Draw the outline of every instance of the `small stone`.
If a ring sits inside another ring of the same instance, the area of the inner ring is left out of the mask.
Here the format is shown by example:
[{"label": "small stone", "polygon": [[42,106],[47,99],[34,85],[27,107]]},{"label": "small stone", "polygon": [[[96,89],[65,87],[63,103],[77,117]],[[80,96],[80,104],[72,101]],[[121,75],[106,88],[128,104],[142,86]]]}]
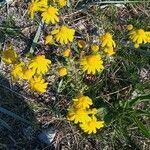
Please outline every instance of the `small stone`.
[{"label": "small stone", "polygon": [[39,142],[40,141],[43,143],[50,145],[53,141],[56,135],[56,131],[52,128],[48,129],[47,129],[38,135]]}]

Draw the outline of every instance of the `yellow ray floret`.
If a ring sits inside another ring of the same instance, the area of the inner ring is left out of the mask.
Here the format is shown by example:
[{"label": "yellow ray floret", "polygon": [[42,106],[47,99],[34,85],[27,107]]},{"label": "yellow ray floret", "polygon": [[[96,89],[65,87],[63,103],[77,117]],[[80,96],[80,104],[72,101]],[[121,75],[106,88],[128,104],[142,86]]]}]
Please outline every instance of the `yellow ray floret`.
[{"label": "yellow ray floret", "polygon": [[67,0],[52,0],[59,5],[61,7],[63,7],[67,5]]},{"label": "yellow ray floret", "polygon": [[115,49],[116,45],[116,44],[114,40],[113,39],[111,34],[107,32],[108,33],[106,33],[100,37],[100,41],[102,42],[102,47],[114,47]]},{"label": "yellow ray floret", "polygon": [[18,58],[18,56],[15,50],[11,47],[10,48],[2,52],[2,58],[3,62],[5,62],[7,64],[12,64],[16,62]]},{"label": "yellow ray floret", "polygon": [[130,37],[133,42],[138,45],[144,43],[144,44],[148,42],[148,38],[145,31],[143,29],[140,29],[136,30],[130,32]]},{"label": "yellow ray floret", "polygon": [[33,76],[35,74],[35,70],[30,69],[26,68],[24,68],[23,71],[23,79],[28,80],[30,80]]},{"label": "yellow ray floret", "polygon": [[94,133],[94,134],[98,131],[96,130],[104,127],[104,121],[97,121],[97,118],[94,116],[92,116],[91,120],[90,120],[86,122],[81,123],[80,126],[83,131],[89,134]]},{"label": "yellow ray floret", "polygon": [[73,106],[76,108],[81,109],[85,109],[90,107],[93,103],[92,104],[92,99],[91,99],[87,96],[80,96],[77,98],[73,99],[74,103]]},{"label": "yellow ray floret", "polygon": [[61,26],[59,30],[54,30],[53,29],[52,34],[54,34],[56,41],[62,44],[68,44],[69,42],[73,42],[75,31],[75,30],[70,28],[66,26]]},{"label": "yellow ray floret", "polygon": [[43,21],[47,24],[49,24],[51,22],[53,24],[55,24],[60,21],[59,20],[58,14],[59,16],[58,9],[56,8],[51,6],[49,7],[41,14],[42,18]]},{"label": "yellow ray floret", "polygon": [[64,49],[63,56],[67,58],[68,57],[71,55],[71,50],[70,49],[66,49],[65,51]]},{"label": "yellow ray floret", "polygon": [[67,69],[64,67],[62,67],[58,69],[58,73],[60,77],[61,76],[62,77],[67,75],[68,73]]},{"label": "yellow ray floret", "polygon": [[90,115],[89,117],[89,112],[85,109],[79,109],[72,107],[69,109],[69,111],[67,115],[67,119],[70,121],[74,121],[75,125],[76,124],[79,122],[86,122],[91,120]]},{"label": "yellow ray floret", "polygon": [[30,84],[31,90],[35,91],[41,94],[45,92],[46,92],[46,90],[48,85],[49,84],[45,82],[45,80],[40,77],[35,77],[30,80]]},{"label": "yellow ray floret", "polygon": [[87,72],[87,74],[96,74],[96,72],[101,72],[104,68],[103,64],[103,60],[102,60],[100,55],[98,54],[91,54],[93,55],[84,56],[80,61],[80,63],[84,72]]},{"label": "yellow ray floret", "polygon": [[11,71],[11,75],[13,79],[13,80],[22,79],[23,77],[23,67],[24,63],[22,61],[21,63],[15,64],[12,69]]},{"label": "yellow ray floret", "polygon": [[28,14],[30,15],[31,19],[34,19],[34,14],[37,12],[41,12],[45,11],[48,6],[47,0],[32,0],[28,7]]},{"label": "yellow ray floret", "polygon": [[44,55],[40,55],[38,56],[37,56],[31,60],[31,61],[28,68],[31,69],[39,75],[44,74],[48,72],[49,66],[51,63],[52,62],[48,59],[46,59]]}]

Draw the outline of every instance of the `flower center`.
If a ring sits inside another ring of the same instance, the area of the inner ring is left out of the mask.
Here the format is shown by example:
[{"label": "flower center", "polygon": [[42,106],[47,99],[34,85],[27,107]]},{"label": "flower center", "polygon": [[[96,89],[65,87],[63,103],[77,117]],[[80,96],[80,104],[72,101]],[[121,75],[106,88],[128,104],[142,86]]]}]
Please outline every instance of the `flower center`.
[{"label": "flower center", "polygon": [[139,29],[137,32],[138,35],[142,35],[145,34],[145,33],[143,29]]},{"label": "flower center", "polygon": [[91,65],[95,64],[97,61],[96,57],[94,56],[89,56],[87,59],[88,64]]}]

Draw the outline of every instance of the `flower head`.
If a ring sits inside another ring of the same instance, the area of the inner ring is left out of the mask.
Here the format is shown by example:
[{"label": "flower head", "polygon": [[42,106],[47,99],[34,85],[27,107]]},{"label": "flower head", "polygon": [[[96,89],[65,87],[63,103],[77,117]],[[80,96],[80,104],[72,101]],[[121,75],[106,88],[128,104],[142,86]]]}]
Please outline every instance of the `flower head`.
[{"label": "flower head", "polygon": [[111,34],[107,32],[108,33],[106,33],[100,37],[100,39],[102,43],[102,47],[116,47],[116,44],[112,38],[112,35]]},{"label": "flower head", "polygon": [[73,99],[74,103],[73,106],[76,108],[81,109],[85,109],[90,107],[90,105],[94,104],[92,103],[92,99],[91,99],[87,96],[80,96],[80,97]]},{"label": "flower head", "polygon": [[11,47],[10,48],[2,52],[2,60],[7,64],[12,64],[16,62],[18,58],[18,56],[14,49]]},{"label": "flower head", "polygon": [[145,43],[143,44],[147,43],[147,38],[148,40],[146,33],[143,29],[140,29],[132,31],[130,33],[130,38],[134,43],[139,45],[140,44]]},{"label": "flower head", "polygon": [[30,63],[28,68],[33,70],[34,71],[39,75],[44,74],[48,72],[49,64],[50,66],[51,62],[48,58],[47,60],[44,55],[38,55],[40,56],[36,56],[36,57],[32,59],[31,63]]},{"label": "flower head", "polygon": [[45,92],[46,92],[46,90],[48,85],[49,84],[45,82],[45,80],[40,77],[35,77],[30,80],[30,84],[31,90],[35,91],[41,94]]},{"label": "flower head", "polygon": [[59,16],[58,9],[56,8],[51,6],[49,7],[41,14],[42,18],[43,21],[47,24],[51,22],[53,24],[55,24],[60,21],[59,20],[58,14]]},{"label": "flower head", "polygon": [[58,73],[60,77],[61,76],[62,77],[67,75],[67,73],[68,73],[66,68],[64,67],[62,67],[58,69]]},{"label": "flower head", "polygon": [[93,55],[84,56],[80,61],[80,63],[82,67],[84,72],[87,71],[87,74],[96,74],[96,70],[98,72],[100,72],[104,69],[103,62],[100,55],[98,54],[91,54]]},{"label": "flower head", "polygon": [[35,74],[35,70],[30,69],[26,68],[24,68],[23,71],[23,79],[28,80],[30,80],[33,76]]},{"label": "flower head", "polygon": [[80,124],[81,129],[85,132],[89,134],[94,133],[94,135],[97,131],[96,130],[104,127],[104,121],[97,121],[97,118],[94,116],[92,116],[91,120],[87,121],[84,122]]},{"label": "flower head", "polygon": [[15,64],[12,69],[11,71],[11,75],[14,80],[21,79],[23,78],[23,67],[24,63],[22,61],[21,63]]},{"label": "flower head", "polygon": [[41,12],[46,10],[45,9],[49,6],[48,5],[47,0],[31,0],[33,1],[29,4],[28,9],[28,14],[30,14],[32,20],[33,18],[34,20],[34,14],[39,11]]},{"label": "flower head", "polygon": [[57,4],[61,7],[63,7],[67,5],[67,0],[54,0],[54,2],[59,3]]},{"label": "flower head", "polygon": [[71,50],[70,49],[66,49],[63,53],[63,56],[67,58],[68,57],[71,55]]},{"label": "flower head", "polygon": [[84,49],[86,45],[86,41],[82,40],[78,40],[78,42],[77,43],[79,48]]},{"label": "flower head", "polygon": [[111,55],[115,54],[115,52],[113,48],[114,47],[106,47],[105,46],[104,51],[108,56],[113,56]]},{"label": "flower head", "polygon": [[127,25],[127,30],[129,31],[133,29],[133,25],[132,24],[128,24],[130,25]]},{"label": "flower head", "polygon": [[99,51],[99,46],[96,44],[92,44],[91,47],[92,52],[95,53]]},{"label": "flower head", "polygon": [[85,109],[78,109],[73,107],[72,106],[69,110],[67,117],[68,120],[73,121],[74,121],[75,125],[76,124],[79,122],[86,122],[91,120],[91,119],[87,110]]},{"label": "flower head", "polygon": [[53,44],[54,42],[53,36],[52,35],[48,35],[47,37],[46,35],[45,44]]},{"label": "flower head", "polygon": [[59,30],[56,30],[52,31],[52,34],[54,34],[56,41],[61,43],[62,44],[68,44],[68,43],[73,41],[75,32],[75,30],[70,28],[66,26],[62,26],[62,28],[61,26]]}]

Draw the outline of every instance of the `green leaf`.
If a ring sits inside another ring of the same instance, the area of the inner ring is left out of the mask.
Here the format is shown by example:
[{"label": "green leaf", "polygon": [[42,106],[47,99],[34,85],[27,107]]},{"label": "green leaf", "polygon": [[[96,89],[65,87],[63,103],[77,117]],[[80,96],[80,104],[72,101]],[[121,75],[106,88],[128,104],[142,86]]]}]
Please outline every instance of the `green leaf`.
[{"label": "green leaf", "polygon": [[4,120],[0,119],[0,126],[2,126],[11,131],[12,129]]},{"label": "green leaf", "polygon": [[32,124],[30,122],[23,118],[22,118],[14,113],[10,111],[7,110],[7,109],[0,107],[0,112],[1,112],[10,116],[16,119],[17,120],[19,120],[25,123],[30,124]]},{"label": "green leaf", "polygon": [[41,22],[38,27],[37,31],[34,38],[29,52],[31,53],[29,54],[33,54],[37,43],[39,39],[42,29],[42,28],[44,24],[45,23]]},{"label": "green leaf", "polygon": [[137,97],[134,99],[128,100],[130,101],[125,102],[124,107],[125,108],[130,108],[138,103],[145,101],[150,101],[150,94],[146,95],[144,95]]},{"label": "green leaf", "polygon": [[135,122],[142,133],[144,135],[149,138],[150,138],[150,128],[145,127],[143,123],[135,116],[137,115],[131,115],[132,118],[134,122]]}]

